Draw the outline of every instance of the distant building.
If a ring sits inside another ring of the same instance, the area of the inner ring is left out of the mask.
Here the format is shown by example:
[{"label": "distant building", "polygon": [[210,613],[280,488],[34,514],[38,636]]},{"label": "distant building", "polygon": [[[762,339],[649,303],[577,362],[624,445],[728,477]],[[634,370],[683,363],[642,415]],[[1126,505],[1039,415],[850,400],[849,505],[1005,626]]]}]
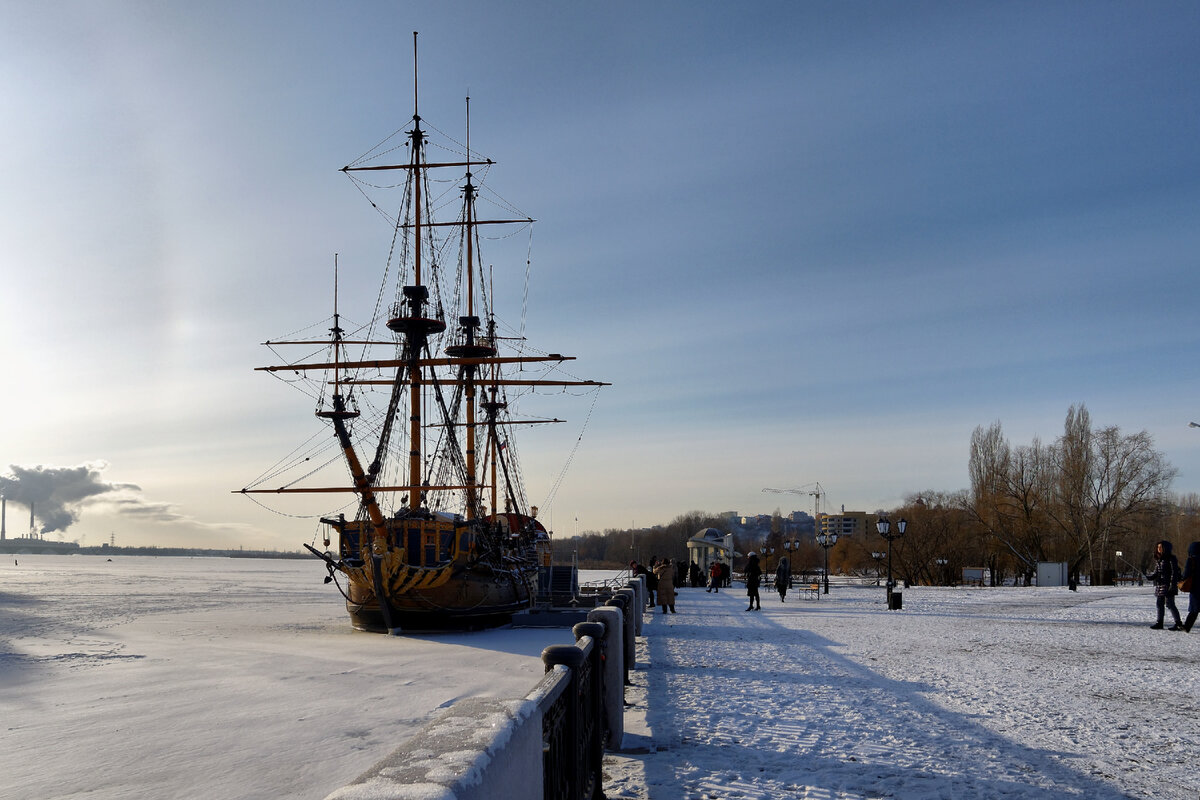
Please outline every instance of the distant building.
[{"label": "distant building", "polygon": [[875,515],[870,515],[865,512],[844,512],[837,515],[821,514],[817,520],[819,532],[827,534],[835,534],[839,537],[856,535],[861,536],[874,529],[868,526],[873,525]]}]

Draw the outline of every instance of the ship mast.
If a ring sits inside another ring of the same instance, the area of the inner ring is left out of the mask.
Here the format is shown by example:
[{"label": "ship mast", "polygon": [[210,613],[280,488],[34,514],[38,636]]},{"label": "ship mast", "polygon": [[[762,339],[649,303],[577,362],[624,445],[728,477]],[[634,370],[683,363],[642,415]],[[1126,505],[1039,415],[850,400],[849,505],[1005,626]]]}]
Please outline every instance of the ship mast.
[{"label": "ship mast", "polygon": [[348,409],[341,390],[342,384],[340,374],[342,339],[343,330],[340,325],[340,317],[338,309],[338,276],[337,257],[335,253],[335,280],[333,326],[330,330],[333,353],[334,392],[332,396],[333,410],[318,410],[317,416],[332,421],[339,444],[343,451],[362,505],[366,510],[371,521],[374,534],[374,548],[381,553],[386,541],[386,528],[384,518],[372,489],[371,482],[363,469],[354,449],[346,422],[359,416],[358,412]]},{"label": "ship mast", "polygon": [[421,127],[418,103],[416,70],[417,62],[417,32],[414,32],[414,104],[413,127],[409,134],[411,143],[409,169],[412,185],[414,252],[414,283],[401,289],[405,300],[397,309],[397,314],[386,323],[389,329],[404,336],[409,386],[409,407],[408,506],[411,511],[417,509],[422,503],[422,390],[424,383],[423,368],[420,361],[429,336],[443,331],[446,325],[440,320],[427,317],[426,307],[429,295],[428,287],[422,282],[422,240],[424,223],[422,217],[422,191],[427,166],[424,162],[425,134]]}]

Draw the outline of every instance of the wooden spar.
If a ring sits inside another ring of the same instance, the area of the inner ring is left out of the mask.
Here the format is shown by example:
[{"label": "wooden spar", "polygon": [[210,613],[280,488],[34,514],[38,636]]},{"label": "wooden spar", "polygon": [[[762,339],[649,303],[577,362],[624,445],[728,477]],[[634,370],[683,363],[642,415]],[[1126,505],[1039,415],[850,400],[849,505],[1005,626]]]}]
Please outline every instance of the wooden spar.
[{"label": "wooden spar", "polygon": [[[505,378],[499,379],[485,378],[476,379],[476,385],[489,386],[558,386],[562,387],[575,386],[610,386],[610,383],[588,380],[566,381],[542,380],[510,379]],[[354,379],[348,379],[340,383],[344,385],[392,385],[393,381],[366,379],[362,380]]]},{"label": "wooden spar", "polygon": [[[329,345],[329,340],[315,340],[311,341],[295,340],[278,340],[276,341],[268,341],[261,343],[265,346],[290,345],[304,345],[308,346],[323,345]],[[397,342],[391,341],[354,340],[340,339],[342,345],[395,345]]]},{"label": "wooden spar", "polygon": [[[451,357],[409,360],[388,359],[342,362],[342,369],[384,369],[408,366],[414,363],[420,367],[522,363],[559,362],[572,361],[576,358],[571,356],[552,355],[543,357],[477,357],[457,358]],[[276,372],[281,371],[324,370],[331,369],[334,365],[330,363],[306,363],[302,364],[267,366],[254,368],[258,371]]]},{"label": "wooden spar", "polygon": [[[274,494],[297,493],[334,493],[355,492],[359,491],[357,487],[328,487],[294,488],[281,487],[276,489],[248,489],[236,490],[231,493],[240,494]],[[370,491],[377,493],[383,493],[409,491],[416,489],[423,491],[428,490],[451,490],[484,489],[485,486],[430,485],[432,486],[399,486],[371,487]]]},{"label": "wooden spar", "polygon": [[[398,170],[413,169],[413,164],[380,165],[354,167],[348,166],[344,167],[339,171],[346,172],[369,171]],[[480,165],[486,166],[496,164],[490,159],[482,161],[475,161],[428,163],[423,164],[426,169],[456,167],[466,167]]]},{"label": "wooden spar", "polygon": [[[472,223],[476,225],[505,224],[532,223],[537,221],[532,218],[519,218],[521,219],[499,220],[479,220]],[[468,223],[457,221],[447,221],[445,222],[428,222],[424,223],[424,227],[461,227]],[[396,227],[403,229],[415,227],[407,224],[401,224]]]},{"label": "wooden spar", "polygon": [[[561,423],[567,421],[555,418],[553,419],[539,419],[517,420],[510,420],[496,421],[496,426],[505,426],[526,425],[556,423]],[[443,427],[463,427],[467,423],[449,423],[447,424],[435,424],[428,426],[432,428]]]}]

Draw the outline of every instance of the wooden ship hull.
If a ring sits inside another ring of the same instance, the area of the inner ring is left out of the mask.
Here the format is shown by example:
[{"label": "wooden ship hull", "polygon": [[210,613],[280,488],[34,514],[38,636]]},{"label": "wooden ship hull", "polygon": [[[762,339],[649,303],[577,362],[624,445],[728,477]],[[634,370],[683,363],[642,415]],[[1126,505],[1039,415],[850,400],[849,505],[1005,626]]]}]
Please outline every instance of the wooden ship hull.
[{"label": "wooden ship hull", "polygon": [[454,519],[391,519],[386,525],[390,539],[380,553],[374,545],[374,532],[357,521],[325,520],[339,535],[339,557],[336,568],[346,576],[345,604],[354,628],[371,632],[458,627],[484,627],[508,622],[513,614],[531,608],[536,591],[535,553],[547,547],[547,531],[535,520],[523,516],[524,530],[512,531],[505,519],[468,523]]}]

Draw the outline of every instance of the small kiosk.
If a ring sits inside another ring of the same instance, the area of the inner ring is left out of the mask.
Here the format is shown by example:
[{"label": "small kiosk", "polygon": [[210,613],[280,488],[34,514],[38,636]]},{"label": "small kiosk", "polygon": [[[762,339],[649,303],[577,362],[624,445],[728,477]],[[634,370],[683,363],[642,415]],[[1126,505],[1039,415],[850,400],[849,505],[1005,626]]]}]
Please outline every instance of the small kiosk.
[{"label": "small kiosk", "polygon": [[732,534],[725,534],[714,528],[705,528],[694,535],[688,540],[687,545],[689,561],[694,561],[700,568],[702,575],[707,577],[709,568],[714,561],[719,561],[732,566],[733,548]]}]

